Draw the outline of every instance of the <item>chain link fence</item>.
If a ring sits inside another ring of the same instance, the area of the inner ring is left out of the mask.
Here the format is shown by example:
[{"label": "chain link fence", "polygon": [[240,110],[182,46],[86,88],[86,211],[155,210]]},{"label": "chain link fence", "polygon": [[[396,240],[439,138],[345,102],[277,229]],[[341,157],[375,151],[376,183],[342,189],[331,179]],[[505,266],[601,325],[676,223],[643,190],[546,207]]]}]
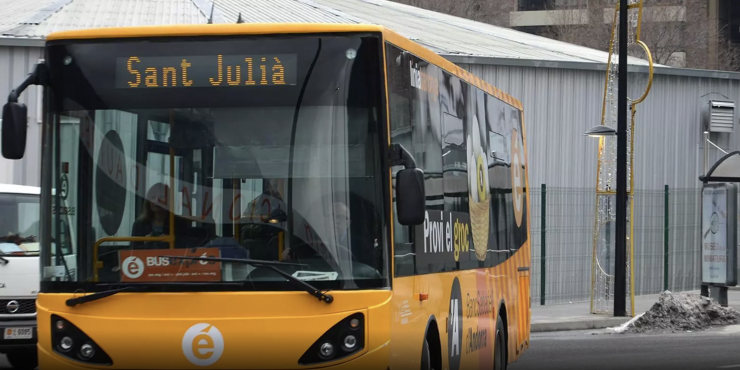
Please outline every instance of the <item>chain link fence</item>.
[{"label": "chain link fence", "polygon": [[[590,300],[591,291],[594,215],[596,208],[596,195],[593,189],[553,188],[543,186],[530,191],[531,198],[532,274],[531,283],[532,305],[555,304]],[[698,290],[700,285],[700,264],[701,189],[668,189],[661,191],[634,191],[634,243],[635,295],[657,294],[666,289],[673,291]]]}]

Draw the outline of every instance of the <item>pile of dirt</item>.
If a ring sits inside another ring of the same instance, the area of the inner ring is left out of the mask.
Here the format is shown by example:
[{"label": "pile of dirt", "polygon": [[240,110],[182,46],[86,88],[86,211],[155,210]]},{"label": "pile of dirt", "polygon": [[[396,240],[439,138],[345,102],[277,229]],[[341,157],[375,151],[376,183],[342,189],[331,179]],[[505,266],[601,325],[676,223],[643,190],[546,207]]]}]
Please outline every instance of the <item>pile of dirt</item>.
[{"label": "pile of dirt", "polygon": [[668,290],[660,294],[659,299],[650,310],[636,317],[619,327],[607,330],[616,333],[659,333],[683,331],[695,331],[708,329],[714,326],[720,326],[736,324],[740,323],[740,312],[734,308],[721,306],[717,301],[693,292],[681,293],[673,293]]}]

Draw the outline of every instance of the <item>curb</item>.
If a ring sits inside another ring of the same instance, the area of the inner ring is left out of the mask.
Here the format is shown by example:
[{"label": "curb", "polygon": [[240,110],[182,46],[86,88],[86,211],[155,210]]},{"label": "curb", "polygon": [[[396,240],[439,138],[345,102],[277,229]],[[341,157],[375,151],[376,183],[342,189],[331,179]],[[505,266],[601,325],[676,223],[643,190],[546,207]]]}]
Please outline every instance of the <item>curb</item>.
[{"label": "curb", "polygon": [[631,319],[631,317],[616,317],[614,318],[608,318],[592,320],[587,320],[563,322],[536,323],[532,323],[530,327],[530,332],[545,332],[566,331],[581,330],[604,329],[619,326],[625,323]]}]

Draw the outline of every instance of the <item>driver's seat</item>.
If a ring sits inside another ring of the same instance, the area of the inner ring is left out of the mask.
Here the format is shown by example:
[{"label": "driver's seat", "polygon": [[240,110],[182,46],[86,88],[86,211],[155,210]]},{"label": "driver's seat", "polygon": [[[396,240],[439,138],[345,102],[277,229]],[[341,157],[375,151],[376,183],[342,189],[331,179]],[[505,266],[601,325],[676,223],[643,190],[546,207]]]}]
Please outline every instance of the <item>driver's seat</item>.
[{"label": "driver's seat", "polygon": [[240,244],[248,250],[251,259],[274,261],[279,260],[279,247],[278,240],[281,229],[268,225],[250,223],[241,228]]}]

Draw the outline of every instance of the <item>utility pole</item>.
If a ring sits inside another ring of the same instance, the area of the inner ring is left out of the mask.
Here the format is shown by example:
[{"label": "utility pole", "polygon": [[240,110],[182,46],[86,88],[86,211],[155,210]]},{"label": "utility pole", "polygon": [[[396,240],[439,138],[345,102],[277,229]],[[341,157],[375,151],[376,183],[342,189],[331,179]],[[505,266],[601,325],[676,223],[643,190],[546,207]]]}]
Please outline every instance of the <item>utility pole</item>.
[{"label": "utility pole", "polygon": [[620,0],[619,11],[619,42],[618,93],[617,158],[616,211],[615,257],[614,308],[614,316],[626,316],[626,267],[627,210],[627,115],[627,83],[628,63],[627,56],[628,34],[628,0]]}]

